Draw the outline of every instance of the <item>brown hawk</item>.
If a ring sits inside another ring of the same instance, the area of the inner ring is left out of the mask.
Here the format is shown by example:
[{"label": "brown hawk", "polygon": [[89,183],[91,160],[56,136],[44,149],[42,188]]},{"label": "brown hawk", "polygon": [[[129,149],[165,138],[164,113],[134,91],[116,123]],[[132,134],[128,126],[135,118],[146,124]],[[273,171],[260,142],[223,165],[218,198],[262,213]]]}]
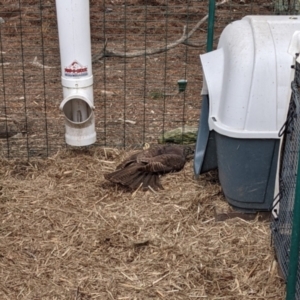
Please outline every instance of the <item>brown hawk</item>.
[{"label": "brown hawk", "polygon": [[174,145],[157,145],[146,150],[135,153],[124,160],[121,164],[117,166],[116,171],[103,175],[107,180],[127,186],[133,189],[141,188],[146,189],[150,186],[153,190],[163,189],[162,185],[161,185],[159,176],[166,173],[180,171],[184,166],[188,159],[192,158],[194,151],[190,146]]}]

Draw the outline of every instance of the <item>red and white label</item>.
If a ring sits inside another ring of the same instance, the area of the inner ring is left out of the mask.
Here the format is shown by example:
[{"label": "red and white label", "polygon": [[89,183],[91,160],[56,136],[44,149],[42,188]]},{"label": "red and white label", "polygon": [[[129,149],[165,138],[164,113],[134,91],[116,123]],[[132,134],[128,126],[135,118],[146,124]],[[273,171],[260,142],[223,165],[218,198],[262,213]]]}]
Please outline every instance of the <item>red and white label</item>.
[{"label": "red and white label", "polygon": [[88,75],[88,70],[87,66],[82,66],[79,62],[75,61],[68,65],[70,66],[64,68],[65,76],[77,77],[78,76],[84,76]]}]

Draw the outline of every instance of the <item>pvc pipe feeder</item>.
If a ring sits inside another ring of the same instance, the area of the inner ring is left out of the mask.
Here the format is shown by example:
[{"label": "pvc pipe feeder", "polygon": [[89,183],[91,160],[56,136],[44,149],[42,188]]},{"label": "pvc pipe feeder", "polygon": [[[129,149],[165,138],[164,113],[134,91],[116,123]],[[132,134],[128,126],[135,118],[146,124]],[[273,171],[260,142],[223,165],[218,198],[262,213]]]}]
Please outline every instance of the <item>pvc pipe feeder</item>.
[{"label": "pvc pipe feeder", "polygon": [[59,107],[63,113],[65,118],[65,137],[66,143],[72,146],[85,146],[93,144],[96,140],[93,92],[93,78],[92,71],[91,48],[89,14],[89,0],[56,0],[59,40],[61,64],[61,79],[63,90],[63,96],[64,98]]}]

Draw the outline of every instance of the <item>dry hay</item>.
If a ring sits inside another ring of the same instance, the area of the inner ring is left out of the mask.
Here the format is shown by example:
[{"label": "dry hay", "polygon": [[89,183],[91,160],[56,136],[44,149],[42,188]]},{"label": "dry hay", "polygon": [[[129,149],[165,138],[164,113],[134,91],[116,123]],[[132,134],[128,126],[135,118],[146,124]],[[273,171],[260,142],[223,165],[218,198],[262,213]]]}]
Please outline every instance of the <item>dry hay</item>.
[{"label": "dry hay", "polygon": [[139,191],[134,193],[105,181],[102,173],[112,170],[124,156],[125,152],[114,149],[91,149],[83,151],[63,151],[48,159],[27,162],[1,160],[1,193],[0,197],[1,219],[0,268],[1,272],[0,299],[188,299],[284,299],[284,284],[277,274],[277,267],[270,241],[269,222],[245,221],[237,218],[221,222],[214,221],[214,209],[217,204],[226,205],[215,173],[204,174],[199,181],[193,180],[192,162],[181,173],[167,175],[161,180],[166,190],[156,193]]}]

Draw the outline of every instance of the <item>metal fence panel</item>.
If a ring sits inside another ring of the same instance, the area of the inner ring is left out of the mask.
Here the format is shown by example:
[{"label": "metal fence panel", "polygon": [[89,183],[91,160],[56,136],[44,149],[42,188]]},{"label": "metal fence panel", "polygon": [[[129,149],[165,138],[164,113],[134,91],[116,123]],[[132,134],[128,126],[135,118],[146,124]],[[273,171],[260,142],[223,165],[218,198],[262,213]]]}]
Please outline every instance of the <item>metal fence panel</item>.
[{"label": "metal fence panel", "polygon": [[[279,175],[279,194],[275,202],[279,201],[279,206],[275,211],[274,217],[271,226],[275,249],[277,258],[284,278],[287,280],[288,276],[290,260],[291,239],[293,222],[293,214],[295,195],[297,175],[300,135],[300,120],[299,116],[300,108],[300,64],[296,63],[295,66],[295,78],[291,85],[292,89],[291,101],[290,101],[287,120],[283,127],[283,130],[280,132],[284,134]],[[298,267],[297,294],[296,299],[300,299],[300,275]]]},{"label": "metal fence panel", "polygon": [[[188,125],[197,127],[201,102],[202,77],[199,56],[206,51],[207,26],[206,22],[198,28],[188,40],[167,51],[151,55],[134,56],[135,51],[142,51],[165,47],[181,38],[185,29],[188,34],[208,12],[208,1],[190,0],[186,1],[172,0],[128,0],[104,1],[92,0],[90,3],[92,52],[93,56],[94,92],[97,141],[96,145],[114,147],[134,147],[147,142],[156,142],[163,132]],[[55,0],[5,0],[0,12],[1,21],[0,32],[0,155],[9,158],[47,157],[66,145],[64,139],[64,120],[59,108],[62,97],[58,38],[55,5]],[[259,1],[231,0],[217,8],[215,23],[215,45],[221,32],[228,23],[250,14],[273,14],[273,4]],[[178,79],[188,79],[186,92],[178,93]],[[117,53],[130,53],[133,57],[123,57]],[[107,54],[102,58],[104,49]]]}]

